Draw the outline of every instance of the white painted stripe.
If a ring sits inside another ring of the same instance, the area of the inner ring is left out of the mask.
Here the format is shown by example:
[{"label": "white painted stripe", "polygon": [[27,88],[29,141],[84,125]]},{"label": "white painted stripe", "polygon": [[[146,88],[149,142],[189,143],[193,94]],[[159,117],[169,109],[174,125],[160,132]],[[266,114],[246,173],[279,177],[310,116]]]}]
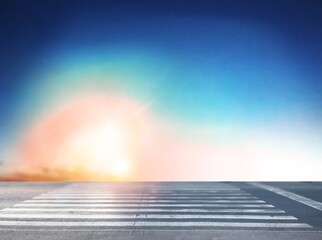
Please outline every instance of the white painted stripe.
[{"label": "white painted stripe", "polygon": [[64,188],[60,188],[52,190],[53,192],[69,190],[73,190],[78,191],[76,190],[82,189],[91,191],[96,190],[102,190],[107,191],[105,190],[114,191],[125,191],[130,190],[135,191],[139,190],[160,191],[199,191],[199,190],[204,191],[208,191],[229,190],[231,191],[240,190],[240,188],[236,188],[218,187],[195,187],[191,188],[181,187],[159,187],[155,188],[155,187],[148,186],[144,184],[145,187],[137,187],[133,186],[127,187],[119,187],[121,186],[113,187],[101,187],[93,185],[88,187],[84,185],[80,186]]},{"label": "white painted stripe", "polygon": [[223,200],[233,199],[238,200],[243,200],[253,199],[255,200],[259,198],[255,197],[248,197],[240,196],[234,197],[236,196],[230,197],[232,196],[225,197],[227,196],[217,197],[202,197],[198,196],[188,197],[173,197],[169,196],[161,197],[150,196],[134,197],[115,197],[87,196],[83,197],[79,196],[65,196],[47,197],[39,196],[37,197],[32,198],[35,199],[118,199],[122,200],[129,199],[137,199],[148,200],[152,199],[169,200],[195,200],[199,199],[206,200],[212,199]]},{"label": "white painted stripe", "polygon": [[177,192],[181,193],[186,192],[197,192],[206,193],[210,192],[214,193],[219,192],[242,192],[245,190],[235,189],[171,189],[165,190],[161,189],[157,190],[152,190],[148,188],[142,189],[129,188],[127,189],[118,189],[120,188],[115,189],[111,189],[105,188],[101,189],[95,188],[83,188],[78,188],[68,189],[64,189],[57,191],[51,191],[51,193],[55,193],[62,192],[62,193],[67,192],[84,192],[82,191],[91,192],[101,192],[105,193],[107,192],[114,193],[125,192],[123,193],[132,192],[138,192],[159,193],[168,193]]},{"label": "white painted stripe", "polygon": [[34,197],[31,199],[38,200],[76,200],[76,199],[80,200],[84,199],[85,200],[96,200],[94,199],[103,200],[118,200],[122,201],[127,200],[137,200],[148,201],[158,200],[179,201],[187,201],[185,200],[194,201],[201,201],[222,200],[258,200],[258,198],[256,197],[203,197],[205,198],[199,197]]},{"label": "white painted stripe", "polygon": [[254,213],[259,214],[264,213],[268,214],[275,213],[285,213],[285,211],[277,209],[206,209],[208,210],[200,209],[169,209],[149,208],[151,209],[145,208],[136,209],[130,208],[7,208],[0,210],[0,212],[74,212],[130,212],[172,212],[207,213],[215,213],[213,212],[220,213]]},{"label": "white painted stripe", "polygon": [[131,189],[123,190],[119,189],[115,190],[105,189],[81,189],[81,191],[78,187],[78,189],[64,189],[64,190],[48,192],[49,193],[81,193],[85,192],[90,193],[115,193],[113,194],[122,193],[167,193],[165,194],[174,193],[235,193],[246,192],[243,190],[236,189],[228,190],[200,190],[202,189],[194,190],[184,190],[180,189],[176,190],[175,189],[169,190],[164,190],[152,191],[149,189]]},{"label": "white painted stripe", "polygon": [[46,192],[49,193],[54,193],[52,194],[60,193],[64,194],[65,193],[85,193],[83,192],[90,193],[109,193],[114,194],[125,193],[132,193],[134,194],[139,193],[143,193],[156,194],[161,193],[165,194],[176,193],[180,194],[185,193],[201,193],[203,194],[208,193],[206,194],[213,193],[245,193],[245,191],[243,190],[192,190],[173,190],[165,191],[161,190],[157,191],[152,191],[148,189],[143,189],[141,190],[139,189],[117,190],[101,189],[103,190],[97,189],[66,189],[62,191],[58,191]]},{"label": "white painted stripe", "polygon": [[92,192],[115,192],[113,193],[123,192],[163,192],[167,193],[172,192],[234,192],[243,191],[245,190],[237,189],[212,189],[214,188],[208,189],[161,189],[153,190],[149,188],[140,189],[132,188],[123,189],[121,188],[117,188],[113,189],[105,188],[99,189],[101,188],[93,188],[95,187],[90,188],[86,188],[78,187],[79,188],[74,188],[62,189],[54,191],[50,191],[55,193],[60,192],[81,192],[85,191]]},{"label": "white painted stripe", "polygon": [[145,227],[203,227],[229,227],[252,228],[312,228],[310,225],[302,223],[270,223],[236,222],[146,222],[148,221],[136,222],[132,221],[126,222],[116,222],[112,221],[104,222],[83,222],[49,221],[51,222],[45,221],[0,221],[0,226],[49,226],[72,227],[83,227],[87,226],[108,227]]},{"label": "white painted stripe", "polygon": [[302,223],[265,223],[245,222],[135,222],[135,226],[155,227],[159,226],[159,227],[163,226],[168,227],[187,227],[191,226],[191,227],[195,226],[204,227],[208,226],[211,227],[235,227],[256,228],[312,228],[310,225]]},{"label": "white painted stripe", "polygon": [[29,207],[151,207],[149,206],[156,207],[214,207],[223,208],[227,207],[248,208],[271,208],[275,207],[273,205],[265,204],[198,204],[194,203],[188,204],[157,204],[153,203],[143,204],[93,204],[57,204],[37,203],[20,203],[22,204],[17,204],[14,206]]},{"label": "white painted stripe", "polygon": [[99,226],[106,227],[133,227],[135,222],[134,221],[130,221],[124,222],[125,221],[119,222],[112,221],[104,222],[76,222],[56,221],[0,221],[0,226],[17,226],[21,227],[22,226],[49,227],[53,226],[62,227],[84,227],[88,226],[95,227],[93,226],[101,227]]},{"label": "white painted stripe", "polygon": [[297,220],[297,218],[290,216],[281,216],[259,215],[216,215],[212,214],[202,215],[170,214],[121,214],[123,215],[117,214],[110,214],[106,215],[98,214],[94,215],[74,214],[0,214],[0,218],[16,218],[39,219],[124,219],[133,218],[156,219],[244,219],[267,220]]},{"label": "white painted stripe", "polygon": [[111,203],[115,204],[128,203],[134,203],[138,204],[143,203],[170,203],[174,204],[179,203],[187,203],[191,204],[200,203],[206,204],[211,203],[265,203],[265,201],[261,200],[139,200],[141,199],[135,200],[64,200],[55,200],[57,199],[51,200],[41,200],[36,199],[32,200],[26,200],[22,202],[29,203]]},{"label": "white painted stripe", "polygon": [[322,203],[305,197],[282,189],[265,184],[259,183],[250,183],[254,186],[270,191],[288,198],[301,203],[305,205],[309,206],[316,209],[320,211],[322,211]]},{"label": "white painted stripe", "polygon": [[113,185],[115,186],[109,185],[103,185],[99,186],[97,183],[93,183],[87,184],[85,182],[81,182],[81,184],[77,185],[71,185],[56,189],[52,190],[53,191],[57,190],[70,189],[79,189],[80,187],[83,189],[94,189],[92,188],[99,189],[107,189],[111,190],[116,189],[147,189],[147,188],[151,190],[161,190],[182,189],[200,189],[211,189],[209,190],[216,189],[240,189],[240,188],[233,186],[207,186],[203,183],[196,186],[186,186],[180,185],[174,186],[175,185],[168,186],[170,185],[166,186],[165,187],[164,182],[157,186],[155,185],[150,185],[145,182],[146,183],[141,183],[138,185],[133,185],[131,184],[122,186],[120,185]]},{"label": "white painted stripe", "polygon": [[145,196],[180,196],[178,197],[187,196],[215,196],[213,197],[220,196],[251,196],[251,194],[247,193],[231,193],[215,194],[211,193],[207,194],[201,193],[192,194],[186,193],[173,193],[169,194],[159,193],[151,193],[153,194],[145,193],[138,193],[134,194],[130,193],[116,193],[118,194],[110,193],[62,193],[50,194],[46,193],[48,194],[43,194],[38,196],[48,197],[61,196],[105,196],[109,197],[114,196],[125,196],[123,197],[132,196],[138,196],[136,197]]},{"label": "white painted stripe", "polygon": [[131,191],[145,191],[148,189],[149,192],[187,192],[215,192],[222,191],[224,192],[229,191],[233,192],[234,191],[244,191],[238,188],[189,188],[191,189],[185,188],[176,188],[162,189],[140,188],[113,188],[115,189],[109,188],[101,188],[93,187],[89,188],[78,187],[76,188],[68,188],[51,191],[52,192],[57,192],[74,191],[78,191],[81,189],[93,192],[94,191],[100,191],[107,192],[105,191],[113,192],[117,192],[126,191],[124,192]]}]

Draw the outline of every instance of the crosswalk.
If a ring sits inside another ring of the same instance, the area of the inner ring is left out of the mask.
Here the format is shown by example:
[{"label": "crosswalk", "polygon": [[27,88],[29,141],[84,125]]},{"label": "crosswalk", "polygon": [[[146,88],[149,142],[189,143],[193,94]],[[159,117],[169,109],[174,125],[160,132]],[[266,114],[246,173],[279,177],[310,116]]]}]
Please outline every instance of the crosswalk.
[{"label": "crosswalk", "polygon": [[307,229],[312,227],[308,224],[300,222],[296,217],[289,215],[284,211],[245,191],[227,183],[122,183],[72,183],[62,188],[38,195],[32,198],[16,204],[11,207],[0,210],[0,227],[25,227],[48,228],[52,227],[67,228],[85,228],[83,227],[114,229],[170,229],[175,228],[214,229],[226,228],[277,229]]}]

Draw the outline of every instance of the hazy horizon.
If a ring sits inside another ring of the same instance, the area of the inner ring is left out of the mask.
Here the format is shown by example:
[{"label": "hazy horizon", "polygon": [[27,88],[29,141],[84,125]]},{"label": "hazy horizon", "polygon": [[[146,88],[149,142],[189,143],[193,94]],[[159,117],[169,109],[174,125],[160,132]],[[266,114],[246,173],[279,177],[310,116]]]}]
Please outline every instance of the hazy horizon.
[{"label": "hazy horizon", "polygon": [[193,0],[159,1],[55,1],[47,2],[35,0],[28,4],[18,1],[3,3],[0,16],[2,26],[0,30],[1,50],[0,60],[1,106],[0,129],[1,133],[0,178],[22,180],[97,180],[154,181],[322,181],[322,28],[321,1],[197,1]]}]

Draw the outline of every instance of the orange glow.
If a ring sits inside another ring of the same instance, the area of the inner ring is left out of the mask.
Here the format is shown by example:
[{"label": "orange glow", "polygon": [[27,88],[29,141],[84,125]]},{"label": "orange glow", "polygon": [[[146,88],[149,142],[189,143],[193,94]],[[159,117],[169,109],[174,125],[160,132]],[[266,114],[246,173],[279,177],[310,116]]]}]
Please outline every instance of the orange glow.
[{"label": "orange glow", "polygon": [[[41,118],[28,129],[17,148],[15,147],[11,156],[12,161],[8,161],[2,180],[35,180],[88,181],[117,180],[152,181],[212,181],[216,180],[220,181],[245,180],[249,181],[274,180],[277,175],[280,180],[295,180],[300,177],[304,179],[319,180],[321,165],[318,161],[318,153],[295,150],[304,146],[301,142],[291,141],[289,135],[278,129],[279,135],[275,129],[262,128],[252,129],[236,128],[231,130],[216,126],[198,127],[167,122],[157,115],[151,116],[151,108],[148,115],[146,109],[151,103],[140,104],[131,100],[117,96],[107,96],[103,94],[96,94],[79,97],[53,110],[48,110],[49,114]],[[285,168],[295,165],[289,174],[285,175]],[[299,134],[296,140],[306,139]],[[302,159],[306,159],[306,164],[302,163]]]},{"label": "orange glow", "polygon": [[20,165],[24,170],[29,169],[28,171],[37,175],[44,175],[44,179],[51,178],[69,180],[130,180],[135,170],[135,163],[138,157],[141,142],[146,137],[148,130],[148,121],[145,113],[140,105],[130,100],[118,97],[110,97],[98,94],[98,95],[85,96],[81,97],[54,111],[48,116],[39,121],[23,140]]}]

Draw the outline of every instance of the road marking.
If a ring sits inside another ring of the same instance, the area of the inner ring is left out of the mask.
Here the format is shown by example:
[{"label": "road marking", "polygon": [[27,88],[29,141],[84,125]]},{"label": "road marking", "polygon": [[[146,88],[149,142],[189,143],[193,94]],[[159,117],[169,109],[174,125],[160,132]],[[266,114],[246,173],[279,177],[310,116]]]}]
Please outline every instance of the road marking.
[{"label": "road marking", "polygon": [[58,204],[36,203],[20,203],[22,204],[17,204],[14,206],[31,207],[36,207],[40,206],[43,207],[72,207],[70,206],[77,207],[141,207],[148,207],[152,206],[157,207],[211,207],[224,208],[228,207],[247,208],[272,208],[275,206],[268,204],[197,204],[193,203],[189,204],[157,204],[153,203],[145,204],[121,204],[123,203],[117,204],[103,204],[105,203],[99,204]]},{"label": "road marking", "polygon": [[252,228],[313,228],[309,225],[304,223],[267,223],[233,222],[172,222],[154,222],[140,221],[136,222],[132,221],[126,222],[125,221],[119,222],[110,221],[106,222],[100,222],[102,221],[94,222],[78,222],[56,221],[8,221],[0,221],[0,226],[52,226],[75,227],[87,226],[108,227],[192,227],[196,226],[201,227],[229,227]]},{"label": "road marking", "polygon": [[33,199],[109,199],[118,200],[133,199],[133,200],[137,199],[144,200],[152,200],[156,199],[165,200],[204,200],[213,200],[211,199],[218,200],[227,200],[231,199],[240,200],[245,200],[252,199],[256,200],[259,198],[255,197],[251,197],[245,196],[247,197],[241,196],[234,197],[229,196],[217,197],[202,197],[198,196],[190,197],[177,197],[173,196],[161,197],[152,197],[147,196],[137,197],[115,197],[87,196],[83,197],[75,196],[56,196],[50,197],[36,196],[38,197],[33,197]]},{"label": "road marking", "polygon": [[[141,189],[139,188],[114,188],[116,189],[110,188],[103,188],[105,189],[95,188],[92,187],[87,189],[85,188],[81,188],[81,192],[82,191],[91,192],[95,192],[99,191],[104,192],[109,191],[107,192],[112,192],[116,193],[121,192],[125,192],[125,193],[130,191],[133,192],[146,192],[150,193],[155,192],[159,193],[160,192],[168,193],[173,192],[231,192],[244,191],[240,189],[219,188],[215,189],[217,188],[191,189],[161,189],[155,190],[148,188]],[[53,193],[70,191],[79,192],[80,188],[64,188],[66,189],[61,189],[50,191],[49,192]]]},{"label": "road marking", "polygon": [[64,200],[66,199],[60,200],[55,200],[57,199],[51,200],[41,200],[36,199],[32,200],[26,200],[22,202],[29,203],[111,203],[115,204],[122,203],[134,203],[138,204],[143,203],[170,203],[174,204],[179,203],[191,203],[193,204],[198,203],[203,204],[218,203],[265,203],[265,201],[261,200],[143,200],[138,199],[136,200]]},{"label": "road marking", "polygon": [[[83,190],[87,192],[95,192],[100,191],[104,193],[107,191],[117,193],[124,191],[125,193],[130,191],[135,192],[140,192],[145,191],[143,192],[151,193],[155,192],[157,193],[164,192],[162,193],[181,192],[242,192],[244,191],[238,188],[214,188],[186,189],[182,188],[174,189],[176,188],[170,189],[153,189],[155,190],[148,188],[141,189],[125,188],[118,188],[114,189],[110,188],[101,188],[103,189],[97,188],[92,188],[92,187],[87,189],[85,188],[80,188]],[[63,192],[70,191],[68,192],[73,191],[77,192],[81,189],[77,187],[78,188],[66,188],[57,190],[49,191],[51,193]]]},{"label": "road marking", "polygon": [[286,215],[279,216],[261,215],[216,215],[212,214],[208,215],[182,214],[126,214],[119,215],[121,214],[107,214],[109,215],[98,214],[92,215],[76,214],[70,215],[72,214],[4,214],[0,213],[0,218],[16,218],[39,219],[122,219],[137,218],[135,219],[141,218],[153,220],[160,219],[170,219],[168,220],[177,219],[243,219],[266,220],[298,220],[295,217]]},{"label": "road marking", "polygon": [[309,206],[316,209],[320,211],[322,211],[322,203],[313,200],[297,194],[275,187],[260,183],[250,183],[253,185],[260,188],[270,191],[288,198],[301,203],[305,205]]},{"label": "road marking", "polygon": [[122,192],[107,188],[87,189],[78,184],[72,184],[67,187],[38,195],[33,198],[17,204],[11,208],[0,210],[0,226],[17,227],[47,227],[57,227],[62,228],[77,227],[81,229],[85,227],[96,227],[125,229],[125,227],[132,229],[156,229],[163,227],[169,229],[184,227],[192,227],[202,229],[221,227],[240,228],[270,228],[291,229],[312,228],[308,224],[299,222],[296,217],[288,215],[283,211],[248,193],[240,190],[232,190],[225,187],[224,190],[210,191],[167,191],[163,190],[146,192],[146,188],[124,188]]},{"label": "road marking", "polygon": [[[93,231],[90,227],[89,229],[83,228],[70,228],[66,227],[52,228],[33,228],[33,229],[14,227],[8,226],[10,227],[0,227],[0,231],[10,231],[31,232],[59,232],[63,231],[74,232],[91,232]],[[309,229],[283,229],[284,233],[288,232],[295,233],[302,233],[300,234],[307,233],[322,233],[322,231]],[[132,231],[134,229],[115,229],[113,230],[108,228],[104,229],[100,228],[95,230],[101,233],[104,232],[124,232],[128,233]],[[165,230],[166,229],[159,229],[156,228],[152,229],[147,229],[148,231],[159,232],[164,232]],[[201,230],[203,231],[201,232],[212,232],[215,230],[210,228],[205,228]],[[165,231],[169,232],[175,232],[179,230],[174,228],[169,228]],[[189,229],[185,228],[184,231],[187,232],[193,232],[197,230],[193,228]],[[219,229],[221,230],[216,229],[215,231],[220,231],[221,233],[230,231],[232,230],[223,229]],[[242,230],[234,230],[234,232],[239,231],[244,231],[244,229]],[[261,231],[262,232],[267,232],[266,229]],[[139,229],[140,232],[143,229]]]},{"label": "road marking", "polygon": [[162,227],[160,226],[172,227],[170,226],[186,227],[191,226],[191,227],[195,226],[199,226],[203,227],[207,226],[218,227],[240,227],[253,228],[251,227],[260,228],[312,228],[310,225],[302,223],[258,223],[242,222],[244,223],[238,222],[135,222],[135,226],[143,226],[147,227],[152,226],[157,226]]},{"label": "road marking", "polygon": [[285,213],[285,211],[277,209],[206,209],[208,210],[200,209],[175,209],[171,209],[149,208],[151,209],[143,208],[139,209],[127,208],[7,208],[0,210],[0,212],[8,212],[6,211],[13,212],[74,212],[130,212],[136,212],[134,213],[141,212],[178,212],[201,213],[243,213]]},{"label": "road marking", "polygon": [[127,197],[128,196],[135,196],[139,197],[144,196],[176,196],[180,197],[187,196],[214,196],[212,197],[219,196],[251,196],[251,194],[247,193],[222,193],[218,194],[214,193],[194,193],[196,194],[188,193],[166,193],[168,194],[162,193],[151,193],[153,194],[145,193],[134,193],[136,194],[128,193],[120,193],[116,194],[112,193],[55,193],[47,194],[49,193],[40,195],[41,196],[47,197],[60,196],[82,196],[80,197],[89,196],[104,196],[108,197],[119,196]]}]

